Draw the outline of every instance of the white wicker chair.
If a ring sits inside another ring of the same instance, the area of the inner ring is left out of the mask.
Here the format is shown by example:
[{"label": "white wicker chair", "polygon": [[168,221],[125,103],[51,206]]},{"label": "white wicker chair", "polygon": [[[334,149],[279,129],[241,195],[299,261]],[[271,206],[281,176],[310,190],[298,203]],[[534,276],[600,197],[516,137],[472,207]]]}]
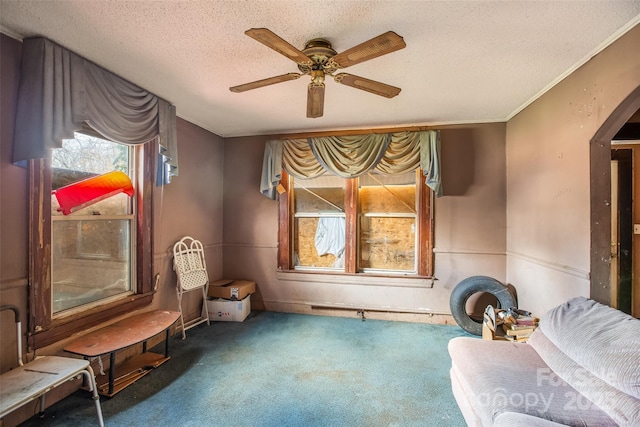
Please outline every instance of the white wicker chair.
[{"label": "white wicker chair", "polygon": [[[173,249],[174,263],[174,267],[177,277],[177,291],[178,301],[182,331],[182,339],[186,338],[186,330],[205,322],[210,325],[206,303],[209,281],[206,266],[203,246],[201,242],[189,236],[185,236],[179,241],[175,243]],[[182,297],[184,293],[201,289],[203,299],[202,303],[201,316],[190,321],[185,324],[182,309]]]}]

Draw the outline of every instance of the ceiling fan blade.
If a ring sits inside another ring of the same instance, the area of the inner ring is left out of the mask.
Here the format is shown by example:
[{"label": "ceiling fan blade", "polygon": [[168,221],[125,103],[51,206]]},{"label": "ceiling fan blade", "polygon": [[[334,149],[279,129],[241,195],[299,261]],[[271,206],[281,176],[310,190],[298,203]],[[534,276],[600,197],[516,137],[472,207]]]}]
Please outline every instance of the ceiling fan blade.
[{"label": "ceiling fan blade", "polygon": [[307,118],[313,118],[322,117],[323,115],[324,100],[325,86],[323,83],[319,84],[311,82],[308,87],[307,110]]},{"label": "ceiling fan blade", "polygon": [[290,59],[299,64],[305,64],[311,66],[312,62],[304,53],[271,31],[265,28],[254,28],[245,31],[245,34],[260,42],[266,46],[289,58]]},{"label": "ceiling fan blade", "polygon": [[270,85],[287,81],[298,79],[302,74],[298,73],[290,73],[282,75],[273,77],[252,82],[228,88],[233,92],[237,93],[246,91]]},{"label": "ceiling fan blade", "polygon": [[332,57],[332,61],[336,63],[340,68],[344,68],[365,61],[399,50],[407,46],[401,36],[398,35],[394,32],[390,31],[376,37],[338,54]]},{"label": "ceiling fan blade", "polygon": [[342,84],[366,91],[371,93],[389,98],[394,97],[399,94],[401,90],[400,88],[389,85],[372,80],[346,73],[341,73],[334,76],[335,81]]}]

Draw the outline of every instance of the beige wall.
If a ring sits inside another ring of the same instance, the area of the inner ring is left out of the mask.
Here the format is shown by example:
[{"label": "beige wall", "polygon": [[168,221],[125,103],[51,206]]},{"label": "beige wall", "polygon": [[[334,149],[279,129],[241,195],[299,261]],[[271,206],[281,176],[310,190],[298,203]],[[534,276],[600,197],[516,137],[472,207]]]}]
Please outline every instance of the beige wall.
[{"label": "beige wall", "polygon": [[[0,35],[0,183],[0,305],[12,304],[17,306],[21,313],[22,325],[26,326],[26,318],[28,271],[27,267],[28,239],[27,223],[28,213],[28,183],[26,170],[11,164],[12,145],[8,142],[13,140],[15,114],[21,52],[21,44],[3,35]],[[2,337],[2,344],[0,348],[0,372],[4,372],[9,366],[15,366],[16,360],[15,351],[16,345],[14,320],[11,312],[5,311],[0,314],[0,333]]]},{"label": "beige wall", "polygon": [[[172,245],[186,235],[201,241],[204,246],[208,273],[211,281],[221,278],[223,259],[222,245],[223,237],[223,178],[224,146],[222,138],[184,120],[177,119],[177,135],[179,147],[179,176],[173,178],[170,185],[155,188],[154,238],[155,242],[154,271],[160,274],[158,294],[153,303],[154,308],[178,309],[175,289],[176,276],[172,266]],[[196,318],[200,312],[202,299],[196,291],[183,296],[183,309],[186,318]]]},{"label": "beige wall", "polygon": [[[570,297],[578,295],[590,296],[590,234],[591,230],[590,209],[590,141],[603,123],[616,108],[640,83],[640,56],[637,51],[640,44],[640,25],[636,27],[553,88],[507,123],[506,153],[507,161],[507,280],[518,290],[521,307],[541,313]],[[592,179],[608,179],[604,172]]]},{"label": "beige wall", "polygon": [[277,238],[278,220],[277,203],[262,196],[259,192],[260,173],[266,137],[233,138],[225,140],[224,245],[224,273],[226,277],[256,280],[259,292],[252,297],[252,306],[271,310],[326,314],[327,310],[318,307],[361,308],[370,309],[368,316],[374,316],[376,311],[398,312],[387,318],[426,320],[433,314],[449,314],[449,295],[453,286],[466,277],[481,274],[504,280],[506,267],[505,124],[482,124],[442,128],[442,163],[444,196],[435,201],[435,281],[397,278],[385,279],[338,275],[324,276],[277,271]]}]

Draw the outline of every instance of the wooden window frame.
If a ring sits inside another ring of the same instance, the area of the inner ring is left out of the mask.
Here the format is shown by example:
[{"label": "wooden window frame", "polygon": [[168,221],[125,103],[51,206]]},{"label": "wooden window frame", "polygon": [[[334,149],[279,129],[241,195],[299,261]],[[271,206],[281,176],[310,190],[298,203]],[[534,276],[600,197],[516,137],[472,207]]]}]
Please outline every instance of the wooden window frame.
[{"label": "wooden window frame", "polygon": [[30,243],[29,264],[29,282],[28,293],[29,297],[28,340],[29,349],[34,350],[54,343],[73,334],[148,305],[152,302],[154,293],[152,281],[153,269],[153,218],[152,214],[153,198],[153,170],[154,160],[157,156],[157,145],[152,142],[144,144],[136,145],[138,164],[134,182],[136,202],[136,289],[135,293],[119,300],[93,307],[81,312],[64,317],[54,319],[52,311],[51,264],[51,198],[52,180],[50,159],[37,159],[29,161],[29,177],[31,193],[29,211],[29,239]]},{"label": "wooden window frame", "polygon": [[[434,266],[433,259],[433,229],[434,225],[431,205],[432,201],[432,192],[425,183],[421,171],[416,171],[417,177],[416,190],[418,194],[417,210],[418,214],[417,221],[419,231],[418,244],[415,254],[418,258],[417,273],[411,277],[433,277]],[[291,249],[293,210],[293,199],[292,182],[290,177],[283,169],[279,189],[279,201],[278,210],[279,214],[278,231],[278,269],[282,271],[293,270]],[[346,230],[345,265],[344,274],[377,275],[374,273],[366,273],[358,272],[357,252],[358,240],[358,184],[356,179],[347,179],[345,184],[345,213],[346,219],[345,226]],[[314,274],[326,274],[322,272],[314,272]],[[335,275],[335,270],[330,272]]]}]

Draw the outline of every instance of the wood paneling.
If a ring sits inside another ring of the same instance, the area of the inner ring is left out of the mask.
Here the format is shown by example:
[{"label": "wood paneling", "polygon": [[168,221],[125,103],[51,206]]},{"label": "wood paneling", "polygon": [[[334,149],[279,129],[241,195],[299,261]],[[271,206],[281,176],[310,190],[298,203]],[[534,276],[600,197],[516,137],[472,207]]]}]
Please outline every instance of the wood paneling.
[{"label": "wood paneling", "polygon": [[291,262],[290,258],[291,250],[290,242],[291,230],[290,213],[292,208],[292,204],[290,186],[290,179],[287,173],[283,169],[282,173],[282,177],[280,182],[278,208],[279,212],[278,231],[278,270],[289,270],[291,267]]}]

